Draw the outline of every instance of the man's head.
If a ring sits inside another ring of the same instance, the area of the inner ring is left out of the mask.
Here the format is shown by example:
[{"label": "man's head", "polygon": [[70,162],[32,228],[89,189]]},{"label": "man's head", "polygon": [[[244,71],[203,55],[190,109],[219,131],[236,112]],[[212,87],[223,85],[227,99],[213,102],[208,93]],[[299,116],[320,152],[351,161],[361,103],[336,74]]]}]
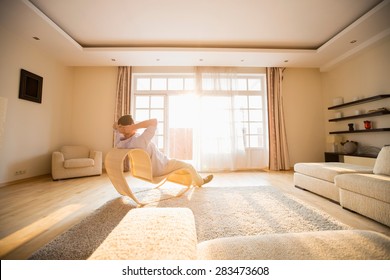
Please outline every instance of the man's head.
[{"label": "man's head", "polygon": [[130,125],[134,124],[134,121],[131,115],[125,115],[119,118],[117,123],[119,124],[117,125],[123,126]]},{"label": "man's head", "polygon": [[129,127],[129,126],[134,124],[134,121],[131,115],[125,115],[119,118],[117,123],[118,125],[118,130],[125,138],[129,138],[133,136],[136,132],[137,131],[133,128]]}]

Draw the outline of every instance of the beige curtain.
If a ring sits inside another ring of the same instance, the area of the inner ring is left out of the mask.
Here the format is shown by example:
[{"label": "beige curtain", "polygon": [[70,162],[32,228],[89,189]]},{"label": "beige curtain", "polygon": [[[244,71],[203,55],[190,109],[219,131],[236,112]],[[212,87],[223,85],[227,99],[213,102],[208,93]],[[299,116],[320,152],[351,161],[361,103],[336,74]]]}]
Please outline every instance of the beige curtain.
[{"label": "beige curtain", "polygon": [[290,163],[284,119],[282,93],[282,84],[284,68],[276,68],[272,67],[266,69],[267,77],[268,110],[269,130],[269,170],[290,170]]},{"label": "beige curtain", "polygon": [[132,67],[130,66],[119,66],[118,69],[117,86],[115,112],[114,121],[117,121],[121,116],[126,114],[130,114],[130,107],[131,87],[131,83]]},{"label": "beige curtain", "polygon": [[[116,122],[121,116],[126,114],[130,114],[130,110],[131,106],[130,102],[131,98],[131,89],[132,67],[130,66],[119,66],[118,69],[117,85],[116,98],[115,109],[114,122]],[[129,171],[129,161],[127,156],[124,161],[124,165],[123,167],[124,171]]]}]

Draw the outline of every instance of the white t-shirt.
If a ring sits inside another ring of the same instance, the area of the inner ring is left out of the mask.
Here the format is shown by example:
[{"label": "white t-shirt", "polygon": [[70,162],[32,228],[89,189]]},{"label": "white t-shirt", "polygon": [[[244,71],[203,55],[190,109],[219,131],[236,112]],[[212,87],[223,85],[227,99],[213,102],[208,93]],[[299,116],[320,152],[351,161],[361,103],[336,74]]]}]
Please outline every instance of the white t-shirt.
[{"label": "white t-shirt", "polygon": [[145,150],[149,155],[151,159],[152,164],[153,176],[159,176],[163,175],[166,166],[169,160],[158,148],[155,144],[151,141],[155,134],[157,128],[154,126],[150,126],[146,128],[142,134],[137,133],[128,139],[124,139],[122,134],[115,130],[115,147],[119,148],[132,149],[136,149],[136,148]]}]

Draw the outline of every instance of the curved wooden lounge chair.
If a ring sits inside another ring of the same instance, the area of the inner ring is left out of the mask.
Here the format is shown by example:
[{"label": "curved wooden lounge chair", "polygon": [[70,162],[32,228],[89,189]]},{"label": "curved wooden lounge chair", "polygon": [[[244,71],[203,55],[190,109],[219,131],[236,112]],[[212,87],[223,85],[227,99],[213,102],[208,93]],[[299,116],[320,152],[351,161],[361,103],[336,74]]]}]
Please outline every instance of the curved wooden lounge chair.
[{"label": "curved wooden lounge chair", "polygon": [[145,202],[141,202],[136,198],[123,173],[123,162],[126,156],[129,155],[130,165],[130,171],[132,176],[136,178],[141,179],[153,184],[157,184],[156,189],[162,185],[167,181],[169,181],[183,185],[187,187],[186,189],[178,193],[176,196],[177,197],[189,190],[192,185],[192,177],[187,169],[179,169],[163,176],[153,177],[152,166],[149,155],[143,149],[124,149],[112,148],[107,154],[105,158],[105,169],[113,185],[120,194],[131,198],[140,206],[157,201]]}]

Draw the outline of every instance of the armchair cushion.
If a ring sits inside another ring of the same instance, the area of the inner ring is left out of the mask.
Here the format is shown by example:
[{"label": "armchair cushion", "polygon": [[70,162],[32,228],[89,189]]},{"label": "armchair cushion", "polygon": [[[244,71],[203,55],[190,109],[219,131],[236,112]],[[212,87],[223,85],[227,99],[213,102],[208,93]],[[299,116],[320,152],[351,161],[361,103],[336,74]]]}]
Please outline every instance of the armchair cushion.
[{"label": "armchair cushion", "polygon": [[85,167],[94,166],[94,160],[90,158],[82,158],[78,159],[69,159],[64,161],[64,167],[67,168],[78,168]]},{"label": "armchair cushion", "polygon": [[61,146],[60,152],[64,155],[64,159],[66,160],[70,159],[83,158],[89,158],[89,152],[90,154],[89,148],[88,148],[84,146],[63,146],[62,148]]}]

